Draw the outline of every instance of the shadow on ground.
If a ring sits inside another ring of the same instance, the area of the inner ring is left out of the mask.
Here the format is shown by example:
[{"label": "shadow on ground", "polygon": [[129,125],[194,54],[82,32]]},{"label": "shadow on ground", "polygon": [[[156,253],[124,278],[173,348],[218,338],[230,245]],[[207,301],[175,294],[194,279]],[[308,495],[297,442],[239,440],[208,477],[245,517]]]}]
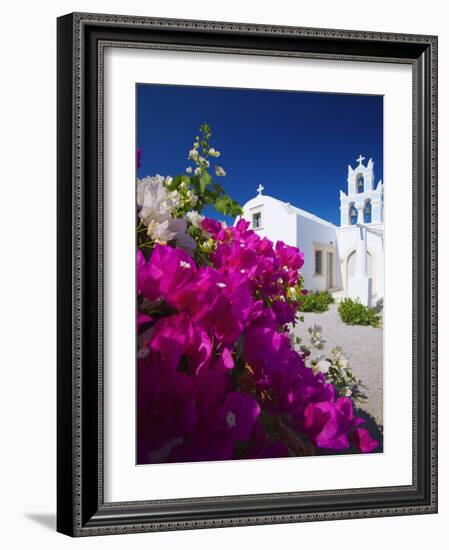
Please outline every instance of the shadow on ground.
[{"label": "shadow on ground", "polygon": [[25,517],[43,526],[48,529],[53,530],[51,531],[56,531],[56,515],[48,513],[47,514],[41,513],[26,513]]}]

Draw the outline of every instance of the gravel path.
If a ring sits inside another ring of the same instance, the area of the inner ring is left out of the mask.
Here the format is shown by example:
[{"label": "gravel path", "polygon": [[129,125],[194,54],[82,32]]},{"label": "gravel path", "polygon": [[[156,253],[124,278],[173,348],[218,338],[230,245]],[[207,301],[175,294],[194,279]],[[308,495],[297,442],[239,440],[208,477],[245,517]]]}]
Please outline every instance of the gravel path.
[{"label": "gravel path", "polygon": [[304,323],[299,322],[294,332],[305,341],[309,342],[309,334],[307,329],[315,323],[322,327],[322,335],[326,342],[322,351],[314,350],[314,355],[321,353],[325,354],[339,344],[349,357],[350,368],[354,375],[363,383],[362,392],[366,395],[367,400],[359,404],[359,408],[372,416],[379,429],[382,429],[383,421],[383,329],[379,328],[347,325],[341,321],[337,309],[339,304],[331,304],[328,311],[321,313],[304,313]]}]

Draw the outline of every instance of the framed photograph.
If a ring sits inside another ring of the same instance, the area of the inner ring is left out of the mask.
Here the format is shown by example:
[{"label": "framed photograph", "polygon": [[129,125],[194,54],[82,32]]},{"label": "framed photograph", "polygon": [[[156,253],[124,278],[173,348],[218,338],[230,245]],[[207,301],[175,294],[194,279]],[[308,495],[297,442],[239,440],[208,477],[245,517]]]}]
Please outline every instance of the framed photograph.
[{"label": "framed photograph", "polygon": [[58,18],[58,532],[80,536],[428,513],[437,512],[437,37],[78,13]]}]

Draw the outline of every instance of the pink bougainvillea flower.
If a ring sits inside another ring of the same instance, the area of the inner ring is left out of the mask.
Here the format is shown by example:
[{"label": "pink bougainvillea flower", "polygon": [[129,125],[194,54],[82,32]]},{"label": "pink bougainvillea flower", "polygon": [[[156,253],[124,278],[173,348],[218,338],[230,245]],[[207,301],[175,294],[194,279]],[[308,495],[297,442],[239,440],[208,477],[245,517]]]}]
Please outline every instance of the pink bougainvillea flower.
[{"label": "pink bougainvillea flower", "polygon": [[214,236],[217,241],[216,251],[213,257],[214,267],[223,273],[239,272],[244,274],[251,282],[253,293],[261,292],[265,296],[285,296],[285,286],[292,286],[297,284],[299,277],[298,271],[303,264],[303,253],[296,248],[279,241],[274,249],[273,242],[265,237],[261,238],[252,230],[248,229],[250,223],[241,218],[236,225],[223,231],[215,221],[205,219],[203,223]]},{"label": "pink bougainvillea flower", "polygon": [[136,320],[137,324],[138,328],[139,327],[152,321],[153,320],[152,317],[146,314],[138,312]]},{"label": "pink bougainvillea flower", "polygon": [[279,300],[273,302],[272,309],[275,315],[276,319],[276,323],[280,326],[284,325],[288,323],[292,323],[295,319],[296,311],[294,307],[290,304]]},{"label": "pink bougainvillea flower", "polygon": [[201,268],[193,278],[166,298],[168,302],[179,310],[187,311],[195,324],[212,334],[216,340],[227,346],[232,345],[240,336],[251,316],[254,305],[249,282],[245,278],[232,274],[224,276],[211,267]]},{"label": "pink bougainvillea flower", "polygon": [[279,260],[282,267],[286,267],[290,269],[297,270],[301,269],[304,263],[304,254],[297,248],[293,246],[290,246],[279,240],[276,244],[276,255]]},{"label": "pink bougainvillea flower", "polygon": [[221,223],[215,220],[209,218],[205,218],[201,221],[201,225],[202,229],[209,233],[214,237],[216,238],[219,236],[223,229],[223,227]]},{"label": "pink bougainvillea flower", "polygon": [[373,451],[378,448],[379,444],[374,438],[372,438],[367,429],[359,427],[354,429],[352,434],[352,438],[358,450],[363,453],[368,453]]},{"label": "pink bougainvillea flower", "polygon": [[145,262],[143,254],[138,250],[137,263],[137,285],[138,293],[151,301],[162,299],[166,300],[170,303],[172,294],[190,281],[194,275],[197,269],[194,261],[186,252],[179,248],[175,249],[168,245],[156,244],[149,261]]},{"label": "pink bougainvillea flower", "polygon": [[287,336],[278,332],[270,326],[257,322],[251,325],[245,332],[244,345],[244,357],[247,362],[256,371],[260,373],[273,371],[273,369],[284,369],[288,370],[292,352],[290,342]]},{"label": "pink bougainvillea flower", "polygon": [[173,371],[177,370],[182,357],[185,353],[187,345],[188,337],[191,328],[189,317],[184,313],[177,314],[162,318],[156,322],[151,339],[147,345],[150,351],[150,359],[155,363],[162,365],[167,369]]},{"label": "pink bougainvillea flower", "polygon": [[151,333],[151,338],[146,345],[148,346],[151,361],[160,364],[173,371],[178,369],[182,358],[185,357],[188,361],[188,371],[194,373],[206,365],[210,361],[212,353],[212,346],[210,338],[206,332],[193,324],[187,313],[183,312],[159,319],[155,324]]},{"label": "pink bougainvillea flower", "polygon": [[242,441],[246,440],[250,437],[251,431],[260,413],[260,406],[254,398],[245,393],[239,392],[229,392],[220,412],[222,428],[237,441]]},{"label": "pink bougainvillea flower", "polygon": [[337,452],[349,449],[370,453],[379,445],[361,425],[364,420],[354,417],[352,401],[349,397],[339,397],[333,385],[327,381],[323,373],[316,373],[304,363],[304,354],[293,349],[286,326],[293,322],[300,303],[292,300],[288,289],[301,281],[300,270],[304,262],[303,252],[282,242],[275,243],[251,230],[247,221],[241,218],[235,226],[227,228],[217,221],[205,218],[200,225],[215,241],[210,265],[197,265],[191,256],[179,248],[157,244],[146,261],[141,251],[137,251],[137,286],[139,310],[137,315],[138,333],[138,444],[139,462],[172,462],[202,460],[226,460],[239,457],[254,458],[289,456],[292,452],[282,440],[282,436],[266,432],[266,418],[281,418],[315,447]]},{"label": "pink bougainvillea flower", "polygon": [[188,372],[196,373],[201,369],[207,366],[211,360],[212,356],[212,343],[208,333],[204,330],[198,327],[192,322],[189,325],[189,330],[187,336],[184,354],[188,360]]},{"label": "pink bougainvillea flower", "polygon": [[225,347],[220,355],[214,360],[213,364],[213,368],[218,372],[229,372],[234,368],[235,364],[233,358],[232,353],[229,349]]},{"label": "pink bougainvillea flower", "polygon": [[173,449],[168,461],[177,462],[181,461],[226,460],[233,458],[237,443],[248,440],[260,412],[260,406],[254,398],[243,392],[230,391],[229,380],[225,373],[210,369],[204,369],[198,374],[197,383],[196,402],[200,415],[200,419],[194,430],[183,444]]},{"label": "pink bougainvillea flower", "polygon": [[[306,407],[304,414],[304,423],[302,427],[307,434],[311,442],[318,447],[335,450],[341,450],[349,448],[349,441],[348,434],[351,423],[350,415],[348,415],[349,409],[343,406],[338,406],[338,402],[335,404],[328,401],[327,402],[311,403]],[[352,415],[352,406],[350,411]]]},{"label": "pink bougainvillea flower", "polygon": [[181,444],[185,436],[192,432],[198,422],[199,416],[194,397],[194,382],[193,377],[183,372],[168,368],[166,363],[153,360],[156,359],[149,354],[137,362],[137,428],[139,436],[138,441],[138,463],[159,462],[166,462],[174,446]]}]

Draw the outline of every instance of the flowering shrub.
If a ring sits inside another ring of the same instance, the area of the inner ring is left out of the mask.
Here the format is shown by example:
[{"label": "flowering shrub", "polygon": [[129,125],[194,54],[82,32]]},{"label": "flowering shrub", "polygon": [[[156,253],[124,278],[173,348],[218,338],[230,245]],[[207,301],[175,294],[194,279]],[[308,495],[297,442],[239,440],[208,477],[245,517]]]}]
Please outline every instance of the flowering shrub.
[{"label": "flowering shrub", "polygon": [[[240,208],[209,175],[210,161],[221,154],[209,145],[210,129],[204,124],[189,155],[195,167],[188,167],[185,175],[174,178],[158,176],[139,179],[137,183],[137,331],[138,383],[137,404],[138,463],[153,463],[311,455],[317,452],[372,451],[379,445],[361,425],[363,421],[355,416],[351,398],[340,391],[316,365],[306,364],[309,354],[295,348],[291,340],[291,328],[299,319],[303,282],[300,270],[304,262],[303,253],[293,246],[260,238],[243,218],[232,228],[201,215],[204,205],[213,204],[222,214],[239,215]],[[225,169],[214,166],[215,176],[225,176]]]}]

